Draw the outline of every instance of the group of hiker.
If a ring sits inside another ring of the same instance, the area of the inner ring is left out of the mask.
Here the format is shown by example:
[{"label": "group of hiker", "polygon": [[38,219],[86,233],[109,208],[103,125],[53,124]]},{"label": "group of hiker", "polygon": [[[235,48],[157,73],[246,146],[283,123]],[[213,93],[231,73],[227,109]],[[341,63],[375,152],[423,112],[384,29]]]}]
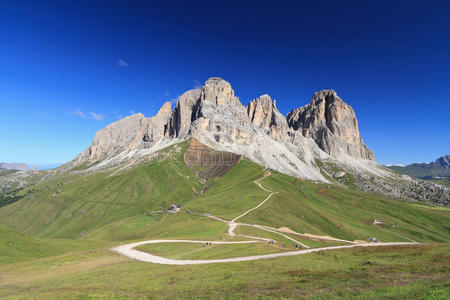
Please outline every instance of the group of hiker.
[{"label": "group of hiker", "polygon": [[[303,247],[301,245],[295,244],[294,247],[294,249],[298,249]],[[268,244],[273,245],[275,244],[275,241],[273,240],[268,240]],[[287,245],[286,244],[282,244],[282,248],[287,248]]]},{"label": "group of hiker", "polygon": [[[206,242],[206,244],[202,244],[202,247],[211,246],[212,246],[212,242]],[[273,240],[268,240],[268,244],[273,245],[275,244],[275,241]],[[300,245],[295,244],[294,247],[294,249],[298,249],[303,247]],[[286,244],[282,244],[282,248],[287,248],[287,245]]]}]

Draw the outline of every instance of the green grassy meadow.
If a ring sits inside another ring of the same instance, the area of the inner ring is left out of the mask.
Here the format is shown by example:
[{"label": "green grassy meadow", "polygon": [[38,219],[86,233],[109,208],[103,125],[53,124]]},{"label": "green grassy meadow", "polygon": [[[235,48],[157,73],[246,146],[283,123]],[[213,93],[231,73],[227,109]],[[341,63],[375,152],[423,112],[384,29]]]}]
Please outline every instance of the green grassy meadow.
[{"label": "green grassy meadow", "polygon": [[166,299],[183,298],[214,299],[258,299],[262,298],[323,299],[448,299],[450,292],[449,279],[450,245],[421,245],[328,251],[299,256],[246,262],[204,265],[172,266],[144,263],[129,260],[105,250],[87,251],[15,264],[0,265],[0,297],[4,299],[109,299],[113,298]]},{"label": "green grassy meadow", "polygon": [[87,250],[101,248],[113,244],[112,242],[91,240],[85,241],[62,239],[41,239],[25,235],[10,229],[4,226],[0,226],[0,264],[6,264],[32,260],[39,258],[55,256],[70,252]]},{"label": "green grassy meadow", "polygon": [[[187,266],[169,266],[134,261],[110,251],[111,247],[127,242],[157,239],[229,240],[227,224],[207,217],[207,213],[229,221],[265,200],[269,193],[259,188],[253,181],[263,176],[265,171],[262,167],[243,159],[224,175],[206,182],[200,179],[184,164],[183,155],[189,145],[189,140],[161,151],[154,159],[121,171],[111,170],[89,174],[80,173],[85,166],[16,192],[19,200],[0,208],[0,299],[37,299],[184,298],[294,298],[331,299],[335,298],[358,299],[448,299],[450,286],[450,217],[449,210],[392,199],[383,195],[362,193],[345,187],[301,180],[275,172],[259,181],[265,188],[278,192],[263,205],[237,221],[243,223],[264,225],[274,228],[287,227],[296,232],[330,236],[351,241],[374,237],[383,242],[406,242],[413,240],[426,244],[326,251],[304,255],[248,262]],[[164,257],[186,259],[210,259],[279,252],[283,243],[292,251],[293,242],[280,235],[240,224],[235,233],[278,240],[273,246],[266,243],[202,246],[198,244],[157,244],[140,246],[143,250]],[[314,248],[343,244],[309,239],[292,234],[284,234]],[[182,205],[180,212],[172,214],[164,210],[171,204]],[[374,219],[384,221],[378,228],[372,225]],[[231,240],[243,240],[247,238],[236,236]]]},{"label": "green grassy meadow", "polygon": [[254,255],[274,253],[284,251],[277,247],[273,247],[263,242],[257,242],[259,243],[239,244],[217,245],[205,246],[204,244],[192,243],[164,243],[143,245],[136,248],[136,249],[153,254],[155,255],[173,259],[193,259],[191,260],[200,259],[212,259],[236,257],[240,257],[244,253],[247,255]]}]

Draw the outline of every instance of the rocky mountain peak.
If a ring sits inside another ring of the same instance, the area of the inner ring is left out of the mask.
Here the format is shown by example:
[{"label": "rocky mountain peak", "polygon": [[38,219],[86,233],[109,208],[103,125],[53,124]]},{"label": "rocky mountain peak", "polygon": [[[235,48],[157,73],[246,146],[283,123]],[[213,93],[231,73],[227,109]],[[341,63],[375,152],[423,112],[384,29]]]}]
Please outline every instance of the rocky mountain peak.
[{"label": "rocky mountain peak", "polygon": [[434,163],[436,165],[440,166],[442,168],[446,169],[450,169],[450,154],[447,154],[437,159]]},{"label": "rocky mountain peak", "polygon": [[256,126],[260,127],[269,128],[270,124],[274,111],[277,110],[275,104],[272,100],[270,96],[265,93],[258,98],[251,101],[247,107],[247,112],[251,122]]},{"label": "rocky mountain peak", "polygon": [[331,157],[339,160],[344,153],[356,159],[374,159],[371,151],[365,146],[359,133],[357,120],[353,109],[341,100],[333,90],[326,90],[315,93],[310,103],[303,107],[293,110],[285,117],[278,110],[275,101],[267,93],[253,100],[245,107],[239,102],[229,82],[217,77],[211,77],[202,88],[190,90],[181,95],[173,109],[170,102],[166,102],[155,116],[150,118],[140,114],[134,114],[109,125],[97,133],[91,146],[75,159],[75,163],[108,159],[115,157],[112,161],[120,161],[121,157],[130,157],[127,153],[144,155],[178,141],[188,138],[195,138],[210,147],[220,151],[227,151],[246,156],[258,163],[291,175],[317,180],[326,180],[314,166],[315,158]]},{"label": "rocky mountain peak", "polygon": [[237,105],[237,104],[241,105],[238,98],[234,96],[234,91],[231,87],[230,83],[221,78],[217,77],[212,77],[207,80],[202,88],[201,95],[201,100],[209,102],[216,105],[222,105],[226,104]]},{"label": "rocky mountain peak", "polygon": [[374,160],[374,155],[363,142],[359,132],[358,123],[353,108],[338,97],[335,91],[331,90],[324,90],[319,92],[314,93],[312,100],[308,105],[291,111],[287,116],[287,121],[290,127],[301,132],[306,137],[311,137],[321,149],[332,156],[337,157],[341,154],[345,153],[355,158],[360,158]]},{"label": "rocky mountain peak", "polygon": [[160,109],[155,117],[156,118],[163,118],[171,115],[172,111],[171,105],[172,106],[170,101],[166,101]]},{"label": "rocky mountain peak", "polygon": [[142,140],[144,135],[144,131],[148,128],[148,124],[149,120],[142,113],[138,113],[126,117],[108,125],[103,129],[97,132],[91,145],[87,150],[80,154],[80,156],[75,160],[84,160],[86,156],[89,160],[99,160],[118,153],[125,150],[140,146]]},{"label": "rocky mountain peak", "polygon": [[330,101],[342,101],[342,99],[340,99],[335,91],[331,89],[327,90],[322,90],[314,93],[312,100],[315,101],[325,101],[323,100]]},{"label": "rocky mountain peak", "polygon": [[285,117],[279,112],[276,106],[276,101],[271,99],[271,98],[268,94],[264,94],[258,98],[251,101],[247,107],[247,113],[251,123],[255,126],[264,129],[273,139],[278,140],[282,139],[286,134],[287,129],[287,125]]}]

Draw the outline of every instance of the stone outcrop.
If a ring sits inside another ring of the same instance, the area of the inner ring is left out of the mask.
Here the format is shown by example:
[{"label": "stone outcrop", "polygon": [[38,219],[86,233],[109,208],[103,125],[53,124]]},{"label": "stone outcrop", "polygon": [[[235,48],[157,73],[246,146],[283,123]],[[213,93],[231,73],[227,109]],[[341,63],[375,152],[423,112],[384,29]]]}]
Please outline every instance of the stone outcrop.
[{"label": "stone outcrop", "polygon": [[234,91],[231,87],[230,83],[229,83],[221,78],[216,77],[212,77],[206,81],[204,86],[202,87],[201,96],[201,101],[206,101],[217,106],[222,105],[241,105],[238,98],[234,96]]},{"label": "stone outcrop", "polygon": [[251,128],[245,108],[234,94],[234,91],[229,83],[221,78],[214,77],[207,80],[201,91],[200,97],[195,106],[192,115],[192,123],[191,130],[192,136],[196,137],[200,139],[205,135],[213,138],[218,143],[248,144],[252,141],[251,137],[253,133],[253,129]]},{"label": "stone outcrop", "polygon": [[364,144],[359,132],[358,123],[356,116],[352,107],[341,100],[333,90],[324,90],[319,92],[315,93],[310,103],[305,106],[291,111],[287,116],[287,121],[290,127],[294,130],[301,131],[305,137],[311,137],[323,151],[334,157],[339,157],[342,153],[349,154],[352,158],[374,160],[373,152]]},{"label": "stone outcrop", "polygon": [[269,95],[265,94],[250,102],[247,108],[247,113],[249,117],[251,123],[255,126],[263,129],[272,138],[276,140],[280,140],[286,137],[286,133],[288,128],[287,124],[286,119],[278,110],[276,106],[276,101],[271,99]]},{"label": "stone outcrop", "polygon": [[155,117],[149,118],[148,119],[147,127],[144,134],[143,142],[155,142],[161,140],[165,136],[166,130],[166,125],[169,121],[172,116],[171,103],[167,101],[161,108]]},{"label": "stone outcrop", "polygon": [[172,115],[171,102],[166,102],[159,111],[156,116],[149,118],[145,117],[142,113],[133,114],[109,125],[103,129],[97,132],[90,147],[76,158],[78,162],[86,159],[91,160],[101,160],[117,154],[127,150],[131,150],[145,148],[155,142],[159,141],[164,137],[167,124]]},{"label": "stone outcrop", "polygon": [[194,89],[186,92],[180,96],[174,109],[166,130],[166,136],[171,137],[185,136],[188,134],[191,124],[196,105],[200,98],[201,93],[201,89]]},{"label": "stone outcrop", "polygon": [[138,113],[126,117],[109,125],[103,129],[97,132],[91,145],[81,156],[79,159],[100,160],[119,153],[125,150],[130,150],[141,146],[145,134],[148,130],[149,126],[149,121],[143,114]]}]

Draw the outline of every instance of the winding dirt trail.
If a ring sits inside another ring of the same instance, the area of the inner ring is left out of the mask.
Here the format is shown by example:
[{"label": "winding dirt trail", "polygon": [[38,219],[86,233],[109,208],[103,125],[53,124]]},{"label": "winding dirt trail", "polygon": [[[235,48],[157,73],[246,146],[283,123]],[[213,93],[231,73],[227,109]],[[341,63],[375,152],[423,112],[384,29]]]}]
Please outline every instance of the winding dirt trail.
[{"label": "winding dirt trail", "polygon": [[[255,239],[250,241],[212,241],[190,240],[152,240],[137,242],[116,247],[111,250],[129,258],[144,262],[172,265],[183,265],[204,264],[248,261],[306,254],[321,251],[344,249],[359,247],[370,247],[385,246],[404,245],[419,244],[415,241],[410,242],[378,243],[356,244],[350,241],[340,240],[341,241],[350,243],[350,245],[335,246],[311,249],[310,247],[282,233],[277,229],[262,225],[255,224],[237,223],[236,221],[251,212],[257,209],[270,199],[273,195],[279,193],[264,188],[258,181],[270,176],[270,171],[262,177],[253,182],[265,191],[270,193],[261,203],[229,221],[211,215],[207,215],[210,219],[226,223],[229,227],[228,232],[229,236],[235,236],[234,230],[238,226],[248,226],[256,228],[280,235],[307,249],[285,252],[229,258],[202,260],[179,260],[166,258],[158,256],[145,252],[134,249],[136,247],[147,244],[168,243],[194,243],[229,244],[242,244],[267,242],[272,240],[256,236],[238,235],[246,238]],[[333,237],[331,240],[336,241]]]},{"label": "winding dirt trail", "polygon": [[[273,233],[280,235],[290,240],[304,248],[310,248],[310,247],[296,240],[295,239],[284,234],[275,229],[272,229],[262,225],[242,223],[236,223],[236,221],[244,216],[260,207],[274,195],[278,193],[267,189],[262,186],[258,181],[264,179],[272,174],[268,171],[264,176],[254,181],[256,185],[263,190],[270,193],[263,201],[254,207],[246,211],[240,215],[236,217],[230,221],[224,220],[212,215],[207,216],[217,221],[223,222],[227,224],[229,228],[228,229],[228,236],[236,236],[234,231],[237,226],[247,226],[256,228]],[[266,241],[270,241],[271,239],[264,238],[260,237],[250,236],[240,234],[239,236],[249,238]]]},{"label": "winding dirt trail", "polygon": [[237,220],[246,215],[252,211],[255,210],[261,206],[267,201],[271,198],[271,196],[278,193],[279,192],[274,192],[263,187],[258,181],[267,177],[270,176],[270,172],[268,175],[263,175],[265,176],[254,181],[261,189],[270,193],[261,203],[254,207],[246,211],[237,217],[231,220],[231,224],[235,222]]},{"label": "winding dirt trail", "polygon": [[[168,243],[206,243],[207,241],[179,240],[152,240],[148,241],[143,241],[119,246],[112,249],[114,251],[129,258],[140,261],[145,262],[169,265],[185,265],[204,264],[219,263],[236,262],[275,258],[306,254],[315,252],[332,250],[345,249],[360,247],[396,246],[418,244],[411,242],[385,243],[362,244],[354,245],[334,246],[330,247],[309,249],[293,251],[277,253],[229,258],[204,260],[182,260],[170,259],[154,255],[134,249],[134,248],[145,244]],[[253,243],[257,243],[257,241],[228,242],[218,241],[208,241],[212,244],[232,244]]]}]

